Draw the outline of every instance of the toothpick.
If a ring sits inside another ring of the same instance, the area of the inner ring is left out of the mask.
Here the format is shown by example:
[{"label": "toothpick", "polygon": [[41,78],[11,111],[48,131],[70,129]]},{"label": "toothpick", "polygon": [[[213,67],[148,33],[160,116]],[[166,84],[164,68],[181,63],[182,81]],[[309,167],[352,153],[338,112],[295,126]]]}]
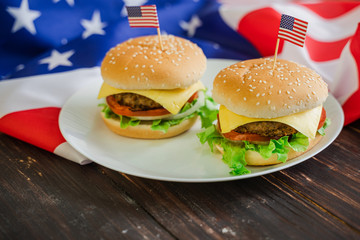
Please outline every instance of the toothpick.
[{"label": "toothpick", "polygon": [[163,52],[163,45],[160,31],[160,27],[158,27],[157,30],[158,35],[161,49]]},{"label": "toothpick", "polygon": [[277,58],[278,49],[280,40],[280,38],[277,39],[277,40],[275,52],[274,56],[274,60],[273,71],[274,71]]}]

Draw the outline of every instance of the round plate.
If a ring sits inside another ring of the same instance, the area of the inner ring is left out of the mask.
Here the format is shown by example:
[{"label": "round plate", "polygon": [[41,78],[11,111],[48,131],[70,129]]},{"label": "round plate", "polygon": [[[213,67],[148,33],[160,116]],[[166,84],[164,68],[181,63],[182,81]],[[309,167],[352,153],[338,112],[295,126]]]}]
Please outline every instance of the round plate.
[{"label": "round plate", "polygon": [[[96,98],[102,82],[99,78],[98,82],[93,82],[87,87],[79,91],[69,98],[61,111],[59,119],[60,129],[65,139],[78,151],[93,161],[108,168],[128,174],[151,179],[181,182],[210,182],[236,180],[258,176],[281,170],[297,164],[310,158],[326,148],[338,135],[342,128],[344,120],[342,108],[331,94],[324,105],[327,112],[327,117],[331,119],[331,124],[326,130],[326,134],[316,146],[301,156],[281,164],[262,167],[247,167],[251,172],[250,174],[235,176],[230,175],[228,166],[222,162],[220,154],[211,153],[207,144],[201,145],[196,135],[201,130],[199,122],[187,132],[178,136],[169,139],[155,140],[144,140],[127,138],[115,134],[106,127],[100,116],[101,108],[97,106],[101,101]],[[237,62],[233,60],[209,59],[207,70],[202,80],[205,86],[210,90],[212,89],[212,82],[216,74],[225,67]]]}]

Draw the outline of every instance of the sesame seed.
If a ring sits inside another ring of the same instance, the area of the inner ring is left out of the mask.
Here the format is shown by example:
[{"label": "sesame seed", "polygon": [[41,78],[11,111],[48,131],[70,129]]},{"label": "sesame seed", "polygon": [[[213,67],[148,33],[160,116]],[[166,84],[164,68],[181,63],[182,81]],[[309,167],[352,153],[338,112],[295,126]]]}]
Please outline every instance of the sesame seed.
[{"label": "sesame seed", "polygon": [[138,68],[139,65],[137,64],[136,63],[135,68]]},{"label": "sesame seed", "polygon": [[253,92],[253,89],[249,89],[250,92]]},{"label": "sesame seed", "polygon": [[125,67],[124,70],[128,70],[128,67]]},{"label": "sesame seed", "polygon": [[267,102],[268,106],[271,102],[269,99]]},{"label": "sesame seed", "polygon": [[260,93],[258,93],[257,92],[256,97],[259,97],[260,95]]},{"label": "sesame seed", "polygon": [[293,99],[293,97],[291,96],[289,96],[289,99]]},{"label": "sesame seed", "polygon": [[132,74],[131,78],[135,78],[134,74],[133,76]]},{"label": "sesame seed", "polygon": [[243,101],[246,101],[246,97],[242,98],[245,100]]},{"label": "sesame seed", "polygon": [[258,102],[257,101],[256,106],[260,105],[260,102]]},{"label": "sesame seed", "polygon": [[241,90],[239,89],[235,90],[238,92]]},{"label": "sesame seed", "polygon": [[281,94],[281,90],[279,90],[278,93]]},{"label": "sesame seed", "polygon": [[226,80],[222,81],[225,83],[226,83]]},{"label": "sesame seed", "polygon": [[287,94],[290,94],[290,91],[286,91]]},{"label": "sesame seed", "polygon": [[270,89],[274,88],[273,87],[273,85],[270,85]]}]

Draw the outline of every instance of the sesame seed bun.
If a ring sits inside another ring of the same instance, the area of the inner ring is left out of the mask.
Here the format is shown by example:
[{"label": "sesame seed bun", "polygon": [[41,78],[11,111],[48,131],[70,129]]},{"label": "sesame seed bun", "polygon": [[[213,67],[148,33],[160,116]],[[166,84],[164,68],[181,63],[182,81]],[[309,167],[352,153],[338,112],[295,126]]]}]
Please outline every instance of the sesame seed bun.
[{"label": "sesame seed bun", "polygon": [[232,65],[220,71],[217,75],[214,81],[212,95],[214,100],[236,114],[253,118],[274,118],[288,115],[314,108],[322,104],[326,99],[328,95],[327,85],[316,72],[306,67],[290,61],[278,59],[273,71],[274,60],[269,58],[259,58],[240,62]]},{"label": "sesame seed bun", "polygon": [[167,89],[184,88],[189,86],[200,80],[206,69],[206,58],[202,50],[195,44],[185,39],[170,35],[162,35],[163,50],[162,51],[157,34],[150,36],[144,36],[128,40],[116,46],[108,51],[101,65],[101,74],[104,82],[111,86],[116,88],[136,90],[141,89]]},{"label": "sesame seed bun", "polygon": [[195,123],[198,117],[197,115],[191,118],[182,121],[179,125],[171,126],[166,133],[159,131],[155,131],[151,129],[151,124],[140,124],[136,126],[129,126],[126,128],[121,128],[119,121],[113,118],[106,118],[104,113],[101,111],[101,116],[103,120],[109,129],[113,132],[119,135],[127,137],[142,139],[160,139],[173,137],[185,132],[191,128]]},{"label": "sesame seed bun", "polygon": [[[262,166],[278,164],[283,163],[277,159],[277,154],[272,154],[269,159],[264,159],[259,153],[254,151],[248,150],[245,154],[245,159],[247,163],[247,165],[252,166]],[[301,152],[297,152],[292,149],[288,147],[287,148],[289,149],[287,161],[288,161],[297,157],[303,154],[311,149],[321,140],[322,136],[318,133],[314,139],[309,139],[309,145],[307,149],[305,151]],[[219,145],[215,145],[216,147],[220,152],[220,153],[224,154],[223,148]]]}]

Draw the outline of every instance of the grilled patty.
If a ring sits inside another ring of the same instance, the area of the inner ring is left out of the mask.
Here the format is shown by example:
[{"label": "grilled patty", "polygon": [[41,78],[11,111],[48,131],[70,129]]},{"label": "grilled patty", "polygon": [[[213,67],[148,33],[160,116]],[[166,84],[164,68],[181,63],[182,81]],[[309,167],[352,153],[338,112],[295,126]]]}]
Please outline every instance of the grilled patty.
[{"label": "grilled patty", "polygon": [[291,135],[296,133],[298,131],[293,128],[285,124],[277,122],[265,121],[263,122],[256,122],[250,123],[240,126],[234,130],[235,132],[242,133],[252,133],[267,137],[278,138],[285,136]]},{"label": "grilled patty", "polygon": [[132,93],[122,93],[118,94],[112,95],[118,103],[120,105],[126,106],[130,107],[132,111],[141,111],[153,109],[164,108],[160,104],[144,96]]}]

